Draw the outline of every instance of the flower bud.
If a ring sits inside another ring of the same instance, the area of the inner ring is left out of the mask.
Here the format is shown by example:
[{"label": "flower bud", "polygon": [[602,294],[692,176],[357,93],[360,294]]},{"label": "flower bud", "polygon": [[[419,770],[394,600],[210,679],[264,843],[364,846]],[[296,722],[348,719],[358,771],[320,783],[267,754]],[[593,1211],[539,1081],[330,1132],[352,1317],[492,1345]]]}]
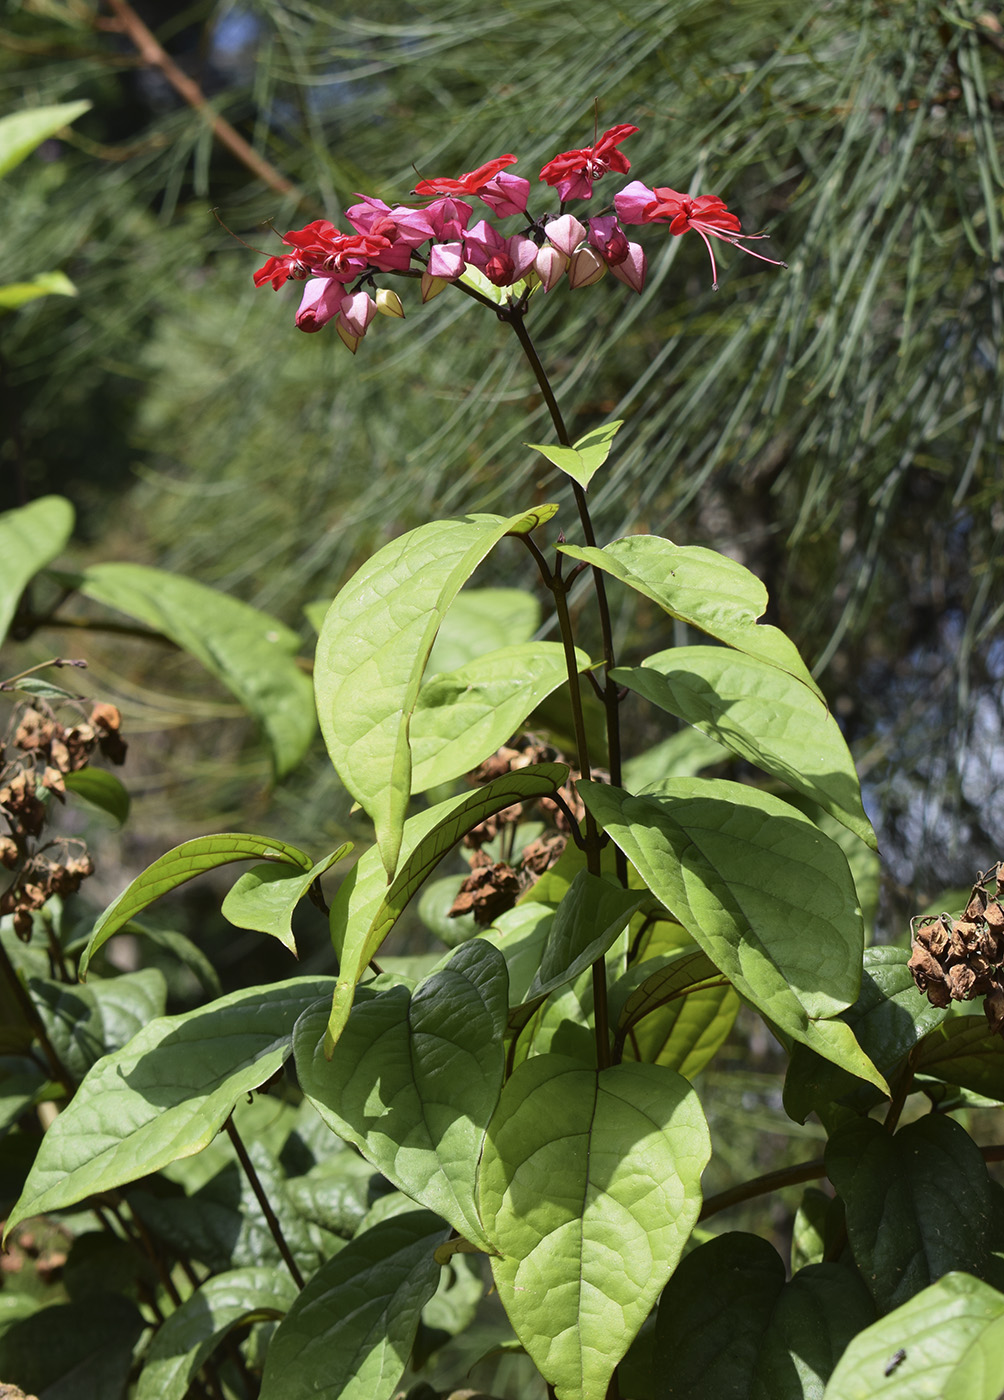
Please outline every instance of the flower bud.
[{"label": "flower bud", "polygon": [[628,243],[626,256],[619,264],[610,264],[610,269],[613,275],[634,291],[640,294],[643,289],[647,271],[647,262],[645,253],[641,245],[634,243]]},{"label": "flower bud", "polygon": [[421,282],[421,299],[424,304],[440,294],[449,284],[447,279],[434,276],[427,272],[423,272]]},{"label": "flower bud", "polygon": [[545,227],[545,233],[551,245],[570,257],[586,236],[586,228],[571,215],[567,214],[548,222]]},{"label": "flower bud", "polygon": [[335,324],[335,330],[339,337],[353,355],[355,354],[361,337],[352,335],[344,326],[339,318]]},{"label": "flower bud", "polygon": [[568,265],[568,257],[558,249],[549,245],[545,245],[539,249],[535,261],[535,268],[545,292],[550,291],[557,283],[564,273]]},{"label": "flower bud", "polygon": [[607,266],[603,259],[591,247],[584,247],[579,249],[572,255],[568,270],[568,278],[570,286],[573,290],[589,286],[599,281],[605,274]]},{"label": "flower bud", "polygon": [[405,315],[400,297],[396,292],[391,289],[382,288],[377,290],[376,297],[376,308],[379,313],[388,316],[404,319]]}]

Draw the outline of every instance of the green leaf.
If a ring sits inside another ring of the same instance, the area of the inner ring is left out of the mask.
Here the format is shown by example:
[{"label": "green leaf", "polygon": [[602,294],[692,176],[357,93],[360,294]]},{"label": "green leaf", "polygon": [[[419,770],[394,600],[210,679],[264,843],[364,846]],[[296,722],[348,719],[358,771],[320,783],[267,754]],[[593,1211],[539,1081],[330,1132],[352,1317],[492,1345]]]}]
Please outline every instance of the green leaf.
[{"label": "green leaf", "polygon": [[517,1335],[560,1400],[602,1400],[614,1367],[625,1353],[679,1259],[700,1210],[700,1177],[711,1153],[708,1132],[697,1096],[684,1079],[661,1067],[625,1063],[598,1071],[551,1053],[520,1064],[506,1085],[488,1133],[480,1175],[481,1215],[498,1255],[491,1263],[499,1294]]},{"label": "green leaf", "polygon": [[79,100],[15,112],[0,118],[0,178],[12,170],[46,140],[70,124],[91,108],[91,102]]},{"label": "green leaf", "polygon": [[259,1400],[389,1400],[406,1363],[424,1306],[436,1291],[442,1271],[433,1254],[450,1232],[444,1222],[428,1211],[407,1211],[385,1219],[360,1234],[313,1275],[274,1334],[267,1357]]},{"label": "green leaf", "polygon": [[15,310],[22,306],[47,295],[61,295],[73,297],[78,295],[77,288],[64,273],[57,270],[39,274],[28,282],[11,283],[0,285],[0,312]]},{"label": "green leaf", "polygon": [[80,798],[110,815],[121,825],[127,820],[130,806],[130,795],[120,779],[107,770],[89,766],[82,769],[64,774],[65,787]]},{"label": "green leaf", "polygon": [[738,1012],[738,995],[702,950],[684,947],[671,955],[653,958],[636,965],[610,989],[610,1013],[617,1025],[616,1046],[623,1047],[624,1059],[664,1065],[691,1079],[707,1064],[726,1039]]},{"label": "green leaf", "polygon": [[840,1199],[818,1187],[809,1185],[805,1189],[794,1220],[791,1249],[791,1272],[795,1273],[807,1265],[822,1262],[826,1257],[833,1258],[841,1252],[845,1236],[845,1222],[843,1204]]},{"label": "green leaf", "polygon": [[111,562],[92,565],[75,582],[82,593],[151,627],[192,656],[234,694],[262,730],[278,777],[290,772],[302,759],[314,734],[315,722],[311,681],[296,662],[300,644],[298,635],[272,616],[194,580],[146,566]]},{"label": "green leaf", "polygon": [[183,1400],[199,1369],[229,1332],[251,1322],[282,1317],[295,1300],[298,1291],[286,1268],[251,1267],[227,1272],[208,1279],[170,1315],[156,1333],[149,1349],[136,1391],[135,1400]]},{"label": "green leaf", "polygon": [[[421,792],[471,771],[519,729],[533,709],[568,679],[563,648],[559,643],[536,642],[490,652],[454,671],[436,676],[421,687],[409,730],[412,753],[412,792]],[[585,652],[575,650],[578,671],[586,670],[591,662]]]},{"label": "green leaf", "polygon": [[728,751],[700,731],[687,727],[625,762],[623,766],[624,785],[631,791],[637,791],[651,784],[673,777],[697,776],[703,770],[729,759]]},{"label": "green leaf", "polygon": [[[919,1042],[950,1015],[947,1009],[936,1008],[918,993],[908,966],[909,950],[883,946],[864,950],[861,989],[857,1000],[839,1017],[850,1026],[859,1045],[890,1084],[906,1067],[909,1056],[911,1065],[917,1061],[914,1052]],[[784,1085],[784,1106],[788,1115],[802,1124],[813,1109],[826,1121],[828,1105],[838,1102],[859,1113],[867,1113],[881,1098],[875,1089],[829,1061],[823,1060],[805,1045],[795,1045],[790,1059]],[[985,1018],[981,1018],[984,1034],[986,1030]]]},{"label": "green leaf", "polygon": [[351,1009],[356,984],[414,893],[418,890],[444,855],[472,828],[504,807],[554,792],[568,776],[566,765],[537,763],[508,773],[467,795],[448,800],[410,820],[403,829],[400,868],[388,890],[378,848],[374,848],[359,861],[340,886],[331,908],[331,930],[341,964],[330,1017],[328,1050],[336,1042]]},{"label": "green leaf", "polygon": [[147,1323],[132,1300],[105,1291],[83,1300],[44,1307],[6,1327],[0,1339],[0,1375],[13,1379],[36,1395],[58,1400],[110,1400],[124,1395],[133,1361],[133,1351]]},{"label": "green leaf", "polygon": [[555,915],[555,908],[533,900],[517,905],[497,918],[491,927],[479,935],[481,939],[494,945],[502,952],[508,970],[510,1006],[517,1007],[524,1003],[537,972]]},{"label": "green leaf", "polygon": [[245,833],[225,833],[217,835],[197,838],[183,843],[155,861],[112,902],[96,922],[80,962],[80,976],[85,978],[89,963],[94,954],[111,936],[163,894],[202,873],[229,863],[261,857],[298,866],[305,871],[311,871],[312,864],[309,857],[297,848],[272,839]]},{"label": "green leaf", "polygon": [[426,667],[426,676],[454,671],[485,654],[509,646],[518,646],[531,641],[540,624],[541,605],[531,593],[512,588],[464,588],[455,598],[441,624]]},{"label": "green leaf", "polygon": [[999,1400],[1004,1366],[1004,1294],[965,1273],[949,1273],[855,1337],[836,1366],[823,1400],[870,1400],[878,1395],[884,1400]]},{"label": "green leaf", "polygon": [[767,662],[720,647],[697,646],[676,648],[649,656],[640,668],[615,668],[610,679],[633,690],[815,802],[873,848],[876,838],[862,807],[859,782],[851,756],[838,725],[823,702],[804,683]]},{"label": "green leaf", "polygon": [[[0,643],[4,639],[23,593],[30,579],[62,551],[70,537],[74,522],[74,512],[70,502],[59,496],[50,495],[37,499],[29,505],[0,514]],[[0,134],[4,122],[0,118]]]},{"label": "green leaf", "polygon": [[240,990],[202,1008],[176,1016],[158,1018],[141,1029],[123,1049],[104,1057],[91,1069],[71,1101],[45,1134],[22,1194],[7,1223],[7,1230],[30,1216],[76,1204],[91,1195],[126,1184],[203,1149],[214,1138],[239,1099],[271,1078],[291,1054],[293,1025],[303,1010],[330,990],[330,978],[298,978],[277,984]]},{"label": "green leaf", "polygon": [[318,715],[329,755],[344,785],[373,819],[382,860],[389,875],[397,866],[411,780],[412,763],[409,730],[424,671],[439,627],[460,589],[491,549],[508,533],[526,533],[553,514],[556,507],[543,507],[508,519],[485,515],[430,523],[389,542],[360,569],[336,597],[326,615],[317,644],[315,676]]},{"label": "green leaf", "polygon": [[625,890],[619,885],[583,870],[575,876],[567,893],[558,906],[538,970],[527,993],[527,1001],[545,996],[574,979],[607,951],[645,899],[644,892]]},{"label": "green leaf", "polygon": [[636,535],[609,544],[603,548],[560,546],[563,553],[604,570],[653,601],[671,615],[742,652],[792,675],[823,699],[793,642],[775,627],[756,623],[768,604],[767,592],[761,582],[738,562],[702,546],[678,546],[661,537]]},{"label": "green leaf", "polygon": [[852,1269],[833,1264],[810,1265],[786,1283],[784,1263],[770,1243],[750,1234],[728,1233],[709,1241],[687,1255],[661,1295],[655,1338],[654,1373],[659,1379],[654,1400],[706,1400],[710,1396],[728,1396],[733,1400],[820,1400],[827,1379],[851,1337],[874,1320],[874,1307],[860,1279]]},{"label": "green leaf", "polygon": [[850,872],[842,852],[803,815],[776,797],[736,783],[695,778],[670,780],[655,791],[635,797],[617,788],[582,781],[576,786],[588,809],[632,862],[648,886],[736,988],[783,1031],[887,1092],[887,1084],[858,1045],[848,1025],[833,1018],[856,998],[860,987],[863,929]]},{"label": "green leaf", "polygon": [[576,441],[572,447],[527,443],[528,447],[541,453],[554,465],[580,485],[583,489],[587,488],[594,474],[607,461],[614,437],[625,420],[617,420],[594,429]]},{"label": "green leaf", "polygon": [[828,1177],[844,1203],[848,1240],[857,1265],[880,1311],[892,1311],[946,1272],[958,1269],[982,1275],[990,1261],[989,1237],[994,1210],[989,1179],[981,1151],[957,1121],[931,1113],[891,1134],[872,1119],[857,1119],[841,1127],[828,1141],[825,1157]]},{"label": "green leaf", "polygon": [[393,987],[354,1005],[330,1062],[323,1056],[325,1017],[322,1010],[308,1012],[296,1026],[294,1048],[300,1086],[335,1133],[354,1144],[399,1190],[445,1218],[461,1236],[488,1248],[475,1203],[475,1180],[487,1126],[497,1103],[504,1072],[504,1035],[508,1005],[508,981],[503,956],[484,940],[474,939],[455,951],[446,965],[411,993],[404,987]]},{"label": "green leaf", "polygon": [[352,843],[346,842],[305,872],[301,865],[275,862],[258,865],[241,875],[224,900],[221,909],[223,916],[236,927],[267,933],[276,938],[295,955],[297,951],[292,930],[292,917],[295,909],[317,879],[352,850]]},{"label": "green leaf", "polygon": [[[1004,1038],[990,1032],[985,1015],[956,1016],[943,1013],[942,1024],[926,1035],[913,1062],[916,1073],[967,1089],[999,1102],[1004,1100]],[[919,1024],[927,1018],[928,1007],[925,997],[920,1010],[914,1013]]]},{"label": "green leaf", "polygon": [[150,968],[104,980],[98,979],[87,985],[71,985],[46,979],[29,978],[28,986],[49,1037],[59,1058],[74,1077],[81,1079],[102,1056],[124,1047],[139,1030],[165,1011],[167,992],[166,982],[160,971]]}]

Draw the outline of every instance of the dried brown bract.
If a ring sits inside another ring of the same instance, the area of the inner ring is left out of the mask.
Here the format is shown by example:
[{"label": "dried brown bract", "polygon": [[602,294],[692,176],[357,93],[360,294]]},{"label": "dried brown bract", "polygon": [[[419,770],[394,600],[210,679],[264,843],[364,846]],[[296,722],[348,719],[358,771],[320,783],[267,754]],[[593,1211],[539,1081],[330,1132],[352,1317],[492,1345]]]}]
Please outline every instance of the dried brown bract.
[{"label": "dried brown bract", "polygon": [[[954,918],[944,913],[934,918],[925,918],[913,932],[913,944],[909,966],[918,989],[926,994],[931,1005],[946,1008],[952,1000],[967,1001],[982,996],[991,1032],[1004,1034],[1004,881],[1004,863],[999,862],[977,879],[962,917]],[[995,887],[992,896],[986,887],[992,881]]]}]

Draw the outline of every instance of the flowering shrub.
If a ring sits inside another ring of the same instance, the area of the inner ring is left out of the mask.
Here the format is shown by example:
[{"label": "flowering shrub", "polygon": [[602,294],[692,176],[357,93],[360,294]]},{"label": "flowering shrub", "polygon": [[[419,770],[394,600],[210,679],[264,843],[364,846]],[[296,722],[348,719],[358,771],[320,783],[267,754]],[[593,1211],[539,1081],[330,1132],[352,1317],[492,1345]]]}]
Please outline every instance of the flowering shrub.
[{"label": "flowering shrub", "polygon": [[[785,264],[744,246],[739,219],[715,196],[688,197],[667,188],[650,189],[635,180],[613,198],[616,212],[587,216],[584,222],[565,212],[565,204],[592,199],[595,183],[611,172],[627,174],[631,163],[618,146],[639,129],[623,123],[608,130],[590,147],[561,153],[543,165],[538,179],[556,189],[561,203],[557,213],[529,214],[530,181],[508,172],[518,157],[507,153],[455,179],[443,177],[419,180],[413,193],[431,201],[423,206],[389,205],[366,195],[345,212],[355,234],[343,234],[324,219],[282,236],[293,252],[270,257],[254,275],[255,284],[280,288],[289,279],[306,281],[295,324],[302,330],[314,333],[334,318],[337,335],[354,354],[375,313],[402,315],[399,299],[389,303],[371,295],[380,273],[420,274],[423,301],[428,301],[448,283],[458,283],[467,294],[485,299],[468,277],[472,268],[496,288],[507,289],[506,305],[522,312],[537,287],[549,293],[565,276],[573,289],[593,285],[608,270],[638,294],[643,290],[647,259],[642,245],[630,241],[622,225],[669,222],[674,237],[692,228],[708,246],[716,289],[717,271],[708,235],[720,238],[777,267]],[[479,199],[499,220],[520,216],[527,221],[521,231],[505,233],[484,218],[471,225],[475,210],[469,199]]]},{"label": "flowering shrub", "polygon": [[[531,186],[505,154],[457,178],[421,179],[413,206],[359,197],[345,234],[323,219],[293,232],[254,275],[257,285],[305,282],[296,325],[314,332],[329,322],[353,352],[377,313],[404,314],[389,277],[420,280],[423,302],[452,285],[509,328],[549,410],[555,441],[528,445],[569,480],[577,519],[550,536],[555,504],[428,522],[386,543],[338,592],[321,623],[309,685],[280,623],[188,581],[129,565],[95,565],[75,581],[80,592],[158,628],[224,680],[259,720],[281,774],[303,758],[315,709],[332,766],[373,825],[373,845],[328,889],[349,845],[315,856],[276,838],[241,832],[198,837],[161,856],[110,904],[87,935],[59,949],[91,981],[80,990],[29,973],[40,896],[13,881],[8,904],[29,944],[3,943],[2,967],[25,1012],[19,1053],[43,1047],[59,1094],[36,1062],[14,1112],[60,1097],[7,1223],[22,1254],[29,1219],[92,1210],[146,1273],[99,1337],[115,1364],[103,1397],[182,1400],[205,1367],[206,1391],[282,1400],[391,1400],[406,1374],[411,1400],[455,1393],[463,1374],[421,1378],[457,1338],[474,1323],[488,1276],[508,1320],[476,1363],[480,1380],[500,1348],[522,1357],[518,1394],[562,1400],[704,1400],[711,1395],[834,1400],[913,1396],[998,1400],[1004,1365],[1004,1205],[986,1167],[1003,1149],[979,1146],[948,1110],[1002,1099],[1001,866],[980,877],[962,917],[922,920],[913,949],[866,946],[876,845],[848,747],[818,685],[789,637],[761,620],[769,600],[759,580],[725,554],[648,534],[597,543],[587,495],[623,424],[604,423],[574,439],[525,319],[534,295],[594,284],[607,270],[640,293],[646,257],[624,227],[659,223],[703,238],[727,241],[769,264],[720,199],[630,182],[594,215],[580,207],[610,174],[628,174],[630,125],[615,125],[589,146],[550,159],[538,177],[561,201],[554,213],[530,215]],[[251,860],[222,903],[227,920],[295,948],[293,912],[308,899],[330,938],[334,972],[241,989],[171,1017],[156,969],[117,976],[104,947],[116,933],[152,934],[138,919],[157,897],[202,872]],[[828,1135],[825,1154],[708,1196],[701,1181],[713,1151],[698,1075],[724,1044],[742,1004],[763,1021],[787,1059],[782,1102],[796,1124],[815,1113]],[[770,1241],[738,1231],[712,1236],[701,1224],[742,1200],[819,1178],[800,1198],[789,1267]],[[619,661],[608,587],[670,617],[685,642],[627,666]],[[0,520],[0,537],[36,543],[11,557],[10,614],[32,570],[53,558],[40,525],[61,513],[51,499]],[[467,586],[488,554],[515,550],[550,599],[556,641],[543,640],[535,595]],[[8,782],[6,864],[34,860],[38,794]],[[19,771],[45,780],[61,738],[51,715],[22,711]],[[416,896],[418,917],[447,950],[431,959],[387,957],[385,943]],[[638,699],[686,726],[648,751],[630,752]],[[0,1334],[0,1365],[39,1352],[36,1315]],[[114,717],[94,711],[89,736],[114,744]],[[601,642],[593,656],[579,646],[587,606]],[[270,1089],[265,1129],[244,1098]],[[734,758],[751,781],[705,775]],[[957,1004],[985,994],[986,1015],[959,1015]]]}]

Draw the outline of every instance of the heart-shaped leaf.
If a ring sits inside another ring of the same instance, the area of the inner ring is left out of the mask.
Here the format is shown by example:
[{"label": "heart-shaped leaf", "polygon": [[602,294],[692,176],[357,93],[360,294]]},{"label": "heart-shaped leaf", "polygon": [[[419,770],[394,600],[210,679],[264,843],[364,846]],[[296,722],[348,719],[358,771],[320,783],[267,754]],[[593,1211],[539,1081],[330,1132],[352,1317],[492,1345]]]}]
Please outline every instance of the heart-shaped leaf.
[{"label": "heart-shaped leaf", "polygon": [[479,1183],[482,1221],[497,1252],[491,1264],[499,1294],[519,1338],[560,1400],[603,1400],[611,1374],[641,1326],[678,1261],[700,1209],[700,1177],[710,1155],[708,1131],[696,1094],[683,1078],[657,1065],[624,1064],[596,1071],[560,1054],[533,1057],[518,1067],[505,1086],[486,1141]]},{"label": "heart-shaped leaf", "polygon": [[475,938],[455,951],[446,965],[411,993],[404,987],[390,988],[354,1005],[330,1062],[323,1054],[325,1010],[307,1012],[297,1026],[293,1042],[300,1086],[335,1133],[358,1146],[368,1160],[409,1197],[443,1216],[463,1237],[489,1248],[475,1205],[475,1180],[487,1126],[497,1102],[504,1073],[504,1035],[508,1005],[508,981],[503,957],[490,943]]}]

